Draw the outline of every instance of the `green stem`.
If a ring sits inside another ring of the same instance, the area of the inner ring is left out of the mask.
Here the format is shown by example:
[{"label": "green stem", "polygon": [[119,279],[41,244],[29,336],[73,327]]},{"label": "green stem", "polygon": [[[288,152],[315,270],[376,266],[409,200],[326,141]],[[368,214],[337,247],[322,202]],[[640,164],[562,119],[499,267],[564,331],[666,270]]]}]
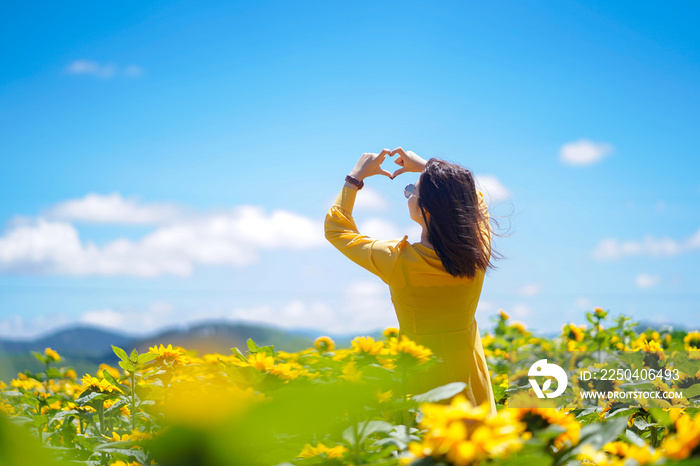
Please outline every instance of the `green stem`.
[{"label": "green stem", "polygon": [[100,424],[100,430],[99,428],[100,433],[104,435],[105,431],[104,418],[104,406],[102,401],[99,401],[96,406],[97,411],[99,416]]},{"label": "green stem", "polygon": [[[402,366],[402,401],[406,403],[407,391],[407,380],[406,367],[405,362]],[[408,425],[408,408],[402,409],[401,416],[402,420],[402,424],[406,426]]]},{"label": "green stem", "polygon": [[355,454],[355,462],[358,466],[362,462],[360,452],[360,447],[359,436],[357,428],[357,417],[354,415],[352,415],[353,423],[353,428],[355,444],[354,446]]},{"label": "green stem", "polygon": [[651,443],[654,448],[658,448],[658,435],[657,428],[656,426],[652,426],[651,425],[650,430]]},{"label": "green stem", "polygon": [[45,373],[46,377],[45,384],[45,388],[47,395],[49,392],[49,375],[48,373],[50,362],[47,360],[45,364],[46,366]]},{"label": "green stem", "polygon": [[131,416],[132,432],[136,430],[136,420],[135,397],[135,372],[130,372],[131,378],[131,389],[132,393],[131,406]]}]

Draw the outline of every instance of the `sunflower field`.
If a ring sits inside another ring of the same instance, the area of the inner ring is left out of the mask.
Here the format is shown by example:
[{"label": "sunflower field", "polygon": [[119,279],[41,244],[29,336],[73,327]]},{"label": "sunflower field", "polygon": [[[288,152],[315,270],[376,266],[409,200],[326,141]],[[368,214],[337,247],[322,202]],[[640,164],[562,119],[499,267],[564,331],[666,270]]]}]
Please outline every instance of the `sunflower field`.
[{"label": "sunflower field", "polygon": [[[42,372],[23,371],[7,383],[0,382],[0,465],[83,465],[125,466],[148,465],[217,466],[240,465],[408,465],[417,466],[440,465],[700,465],[700,371],[686,370],[700,360],[700,333],[673,330],[634,332],[636,324],[623,315],[609,321],[608,311],[598,308],[586,314],[587,325],[565,324],[559,337],[539,338],[500,310],[493,330],[482,337],[498,411],[491,417],[487,406],[474,406],[461,394],[466,384],[458,381],[420,394],[406,393],[406,374],[417,374],[440,361],[429,349],[399,335],[397,328],[386,328],[383,339],[357,336],[348,348],[338,348],[329,337],[319,336],[312,347],[292,354],[249,341],[246,353],[234,347],[230,354],[198,354],[185,348],[159,345],[142,354],[113,346],[120,367],[101,365],[97,373],[78,376],[51,347],[35,355],[43,364]],[[685,352],[685,374],[676,381],[684,396],[651,404],[643,398],[630,403],[601,399],[586,408],[574,402],[560,407],[510,407],[514,386],[524,386],[527,374],[512,373],[508,361],[516,351],[557,350],[581,356],[569,358],[570,368],[594,367],[601,353],[610,349],[637,353],[645,360],[662,361],[668,352]]]}]

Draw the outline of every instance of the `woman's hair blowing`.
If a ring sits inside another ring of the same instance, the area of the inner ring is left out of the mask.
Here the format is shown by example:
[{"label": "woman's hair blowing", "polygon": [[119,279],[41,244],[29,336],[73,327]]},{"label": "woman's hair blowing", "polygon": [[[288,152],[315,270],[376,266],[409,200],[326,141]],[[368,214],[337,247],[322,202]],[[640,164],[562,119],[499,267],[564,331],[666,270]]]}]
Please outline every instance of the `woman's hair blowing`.
[{"label": "woman's hair blowing", "polygon": [[[491,262],[492,251],[498,258],[503,257],[491,248],[491,229],[489,220],[480,206],[473,175],[469,170],[459,165],[431,157],[420,177],[420,188],[418,198],[418,203],[428,230],[428,240],[432,244],[446,271],[453,276],[473,278],[479,270],[485,270],[489,267],[496,268]],[[425,214],[426,210],[430,214],[428,219]]]}]

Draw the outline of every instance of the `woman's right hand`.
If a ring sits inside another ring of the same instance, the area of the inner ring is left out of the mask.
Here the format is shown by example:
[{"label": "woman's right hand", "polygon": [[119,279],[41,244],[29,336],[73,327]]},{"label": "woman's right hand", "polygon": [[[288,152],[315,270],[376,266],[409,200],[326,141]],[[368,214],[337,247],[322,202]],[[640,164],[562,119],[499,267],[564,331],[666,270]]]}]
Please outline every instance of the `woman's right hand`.
[{"label": "woman's right hand", "polygon": [[396,153],[400,155],[393,161],[397,164],[403,167],[393,172],[392,179],[398,175],[407,172],[422,172],[425,168],[427,161],[411,151],[405,151],[400,147],[399,147],[390,152],[390,156],[394,156]]}]

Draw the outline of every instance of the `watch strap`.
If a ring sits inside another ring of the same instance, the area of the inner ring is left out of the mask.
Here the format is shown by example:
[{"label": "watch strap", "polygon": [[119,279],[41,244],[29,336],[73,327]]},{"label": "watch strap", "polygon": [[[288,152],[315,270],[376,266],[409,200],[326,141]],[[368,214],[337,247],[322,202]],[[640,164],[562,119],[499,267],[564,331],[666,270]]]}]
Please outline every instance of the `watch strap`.
[{"label": "watch strap", "polygon": [[356,186],[357,186],[358,190],[362,189],[364,185],[364,181],[362,180],[358,180],[355,178],[349,175],[347,175],[345,179],[345,181],[346,181]]}]

